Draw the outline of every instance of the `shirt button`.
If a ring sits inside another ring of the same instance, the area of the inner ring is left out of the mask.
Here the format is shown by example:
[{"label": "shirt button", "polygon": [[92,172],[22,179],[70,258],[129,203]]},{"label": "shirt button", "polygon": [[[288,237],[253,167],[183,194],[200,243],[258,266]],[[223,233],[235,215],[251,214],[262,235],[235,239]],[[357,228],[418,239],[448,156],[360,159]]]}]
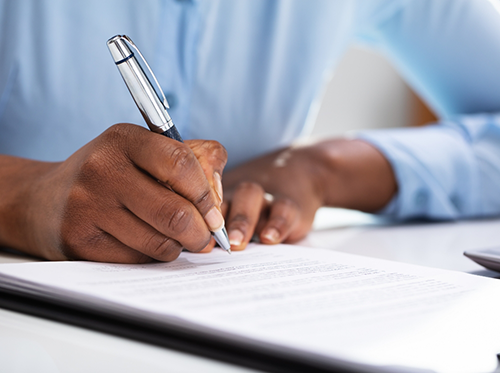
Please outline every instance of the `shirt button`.
[{"label": "shirt button", "polygon": [[169,105],[170,109],[174,109],[177,106],[178,102],[177,96],[174,93],[170,92],[166,92],[165,95],[165,97]]},{"label": "shirt button", "polygon": [[428,200],[428,193],[424,190],[420,190],[416,193],[415,198],[415,202],[416,206],[420,207],[424,207],[427,204]]}]

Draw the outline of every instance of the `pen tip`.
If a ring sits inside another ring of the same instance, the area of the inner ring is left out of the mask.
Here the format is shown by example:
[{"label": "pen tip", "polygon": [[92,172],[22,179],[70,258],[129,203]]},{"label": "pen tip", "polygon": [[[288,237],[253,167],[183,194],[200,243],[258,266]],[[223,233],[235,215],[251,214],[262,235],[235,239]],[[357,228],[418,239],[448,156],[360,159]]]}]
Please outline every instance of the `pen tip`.
[{"label": "pen tip", "polygon": [[212,233],[216,241],[219,245],[219,246],[230,254],[231,254],[231,246],[229,242],[227,232],[225,228],[225,226],[217,231],[213,232]]}]

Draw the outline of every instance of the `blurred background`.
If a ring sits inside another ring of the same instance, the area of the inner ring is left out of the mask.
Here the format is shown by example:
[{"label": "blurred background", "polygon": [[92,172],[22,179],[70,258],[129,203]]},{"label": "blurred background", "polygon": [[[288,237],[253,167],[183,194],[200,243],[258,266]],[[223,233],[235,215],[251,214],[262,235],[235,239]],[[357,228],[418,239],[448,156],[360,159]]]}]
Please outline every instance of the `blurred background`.
[{"label": "blurred background", "polygon": [[314,138],[344,134],[348,131],[371,128],[384,128],[422,125],[436,120],[435,116],[403,80],[385,57],[375,50],[360,46],[353,46],[347,52],[336,69],[325,91],[312,134]]}]

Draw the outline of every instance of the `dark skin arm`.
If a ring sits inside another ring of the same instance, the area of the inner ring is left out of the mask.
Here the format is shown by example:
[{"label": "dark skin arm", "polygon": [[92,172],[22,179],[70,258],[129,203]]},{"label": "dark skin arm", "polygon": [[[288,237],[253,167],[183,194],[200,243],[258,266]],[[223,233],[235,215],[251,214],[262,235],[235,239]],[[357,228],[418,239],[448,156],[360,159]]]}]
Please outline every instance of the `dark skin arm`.
[{"label": "dark skin arm", "polygon": [[[226,152],[219,143],[208,141],[193,141],[180,144],[133,125],[123,124],[113,127],[75,153],[66,162],[50,163],[0,155],[0,245],[15,248],[30,254],[53,260],[76,259],[130,263],[147,262],[153,260],[170,261],[177,257],[183,247],[195,252],[206,246],[211,237],[208,228],[220,224],[219,206],[222,199],[220,176],[226,161]],[[317,209],[322,206],[336,206],[372,212],[382,208],[396,192],[396,182],[389,162],[372,146],[360,140],[329,140],[314,145],[284,149],[255,159],[228,172],[224,179],[226,201],[222,206],[233,250],[243,250],[255,232],[263,243],[294,242],[304,237],[310,229]],[[265,192],[274,194],[274,202],[265,200]],[[206,249],[213,248],[213,239]]]},{"label": "dark skin arm", "polygon": [[[303,238],[309,231],[312,225],[315,213],[319,207],[326,206],[355,209],[367,212],[374,212],[384,207],[396,193],[397,187],[395,177],[390,164],[376,148],[361,140],[334,139],[307,146],[286,148],[258,158],[226,172],[223,182],[225,194],[223,209],[227,215],[226,224],[233,250],[241,250],[245,248],[255,232],[262,243],[273,244],[284,242],[295,242]],[[266,191],[275,197],[271,203],[265,197]]]},{"label": "dark skin arm", "polygon": [[17,249],[33,255],[52,260],[79,259],[127,263],[142,263],[154,260],[171,261],[178,257],[183,247],[194,252],[202,250],[211,240],[209,229],[218,229],[223,222],[220,206],[222,193],[219,180],[226,162],[226,150],[217,142],[196,140],[180,143],[131,124],[120,124],[112,127],[77,151],[64,162],[54,163],[36,161],[0,155],[0,245]]}]

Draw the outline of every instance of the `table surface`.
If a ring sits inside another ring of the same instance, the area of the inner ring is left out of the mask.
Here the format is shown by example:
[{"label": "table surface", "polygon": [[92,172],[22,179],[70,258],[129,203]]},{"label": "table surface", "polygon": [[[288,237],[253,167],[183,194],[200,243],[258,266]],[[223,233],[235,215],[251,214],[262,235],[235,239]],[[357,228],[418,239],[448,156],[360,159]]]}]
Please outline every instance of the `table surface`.
[{"label": "table surface", "polygon": [[[134,341],[18,313],[0,309],[0,359],[3,372],[100,372],[119,371],[124,373],[141,371],[153,373],[158,372],[256,372],[252,370]],[[421,222],[398,224],[367,214],[342,209],[321,209],[317,215],[313,230],[300,244],[304,246],[319,247],[355,254],[445,269],[455,270],[497,278],[497,273],[487,270],[463,256],[465,250],[500,246],[500,219],[487,219],[468,221],[431,223]],[[33,258],[0,251],[0,263],[37,261]]]}]

